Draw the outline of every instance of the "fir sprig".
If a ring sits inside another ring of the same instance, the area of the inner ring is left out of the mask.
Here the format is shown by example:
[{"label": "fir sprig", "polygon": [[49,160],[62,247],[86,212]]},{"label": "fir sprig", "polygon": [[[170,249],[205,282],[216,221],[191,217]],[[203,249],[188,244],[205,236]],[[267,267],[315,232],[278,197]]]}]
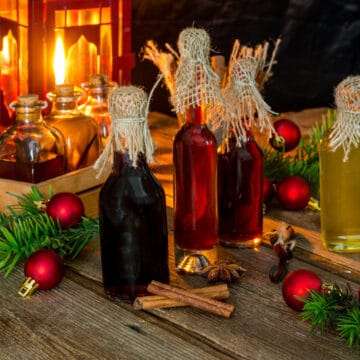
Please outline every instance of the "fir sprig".
[{"label": "fir sprig", "polygon": [[328,330],[337,330],[341,338],[345,340],[350,347],[354,345],[359,349],[360,339],[360,305],[359,300],[356,296],[352,294],[350,287],[343,289],[336,285],[327,286],[321,291],[312,291],[307,298],[303,299],[304,305],[301,315],[303,321],[310,322],[312,331],[316,328],[320,328],[321,332]]},{"label": "fir sprig", "polygon": [[18,195],[14,195],[18,201],[16,205],[8,207],[9,213],[0,213],[0,272],[3,272],[5,276],[8,276],[17,264],[34,252],[40,249],[45,248],[51,249],[57,252],[61,257],[70,256],[74,259],[84,248],[98,237],[99,231],[99,220],[84,216],[78,226],[70,229],[63,229],[46,214],[42,209],[41,202],[47,202],[48,198],[33,185],[29,194]]},{"label": "fir sprig", "polygon": [[319,147],[320,141],[323,136],[331,127],[336,118],[336,112],[333,110],[328,110],[327,114],[322,116],[322,120],[321,123],[315,123],[310,134],[306,137],[301,137],[299,144],[296,149],[295,153],[288,154],[282,151],[278,151],[269,146],[264,146],[264,174],[276,184],[281,182],[287,176],[299,175],[306,179],[310,184],[312,196],[318,199],[319,197]]}]

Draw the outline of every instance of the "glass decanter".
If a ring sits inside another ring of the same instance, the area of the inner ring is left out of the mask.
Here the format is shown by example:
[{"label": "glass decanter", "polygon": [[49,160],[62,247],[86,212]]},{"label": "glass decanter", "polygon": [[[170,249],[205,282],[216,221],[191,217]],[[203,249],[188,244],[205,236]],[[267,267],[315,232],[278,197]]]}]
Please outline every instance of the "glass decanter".
[{"label": "glass decanter", "polygon": [[102,148],[104,148],[106,143],[109,138],[111,127],[111,122],[109,113],[108,108],[107,98],[109,93],[118,85],[113,82],[109,82],[108,76],[96,74],[91,76],[89,82],[81,84],[82,88],[86,90],[88,95],[85,104],[80,107],[80,110],[86,115],[91,117],[97,122],[100,134],[102,144]]},{"label": "glass decanter", "polygon": [[48,93],[47,96],[53,105],[52,109],[49,115],[45,117],[45,121],[50,125],[58,129],[63,135],[65,139],[66,149],[66,171],[71,172],[91,165],[95,162],[99,155],[101,150],[101,143],[97,124],[94,119],[82,113],[78,110],[77,103],[81,96],[80,92],[74,91],[74,85],[57,85],[54,93]]},{"label": "glass decanter", "polygon": [[37,183],[65,174],[65,146],[64,139],[59,131],[44,122],[41,113],[42,109],[46,108],[47,104],[45,101],[39,101],[38,96],[30,94],[19,96],[17,101],[11,103],[10,108],[15,111],[16,121],[14,125],[7,128],[0,136],[0,177],[24,182]]}]

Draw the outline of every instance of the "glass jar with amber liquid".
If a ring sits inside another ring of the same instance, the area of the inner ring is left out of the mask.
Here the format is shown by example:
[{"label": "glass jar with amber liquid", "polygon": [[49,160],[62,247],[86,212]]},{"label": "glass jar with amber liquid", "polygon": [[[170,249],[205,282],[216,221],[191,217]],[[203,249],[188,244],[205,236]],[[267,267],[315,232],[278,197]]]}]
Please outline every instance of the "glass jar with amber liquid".
[{"label": "glass jar with amber liquid", "polygon": [[[321,140],[319,153],[320,159],[320,199],[321,239],[324,246],[329,250],[337,252],[349,252],[360,251],[360,151],[360,147],[352,149],[348,156],[348,160],[344,162],[344,152],[342,147],[337,148],[334,152],[330,145],[330,131],[325,134]],[[360,121],[357,126],[360,131]]]},{"label": "glass jar with amber liquid", "polygon": [[16,120],[15,124],[7,128],[0,136],[0,177],[13,180],[33,183],[37,183],[65,174],[65,145],[63,136],[59,131],[44,122],[41,113],[42,109],[46,108],[47,104],[45,101],[39,101],[38,95],[19,95],[18,100],[11,103],[10,108],[15,111]]},{"label": "glass jar with amber liquid", "polygon": [[74,85],[57,85],[54,93],[48,93],[47,96],[52,103],[52,109],[49,115],[44,118],[46,122],[60,131],[65,138],[66,150],[66,172],[71,172],[86,167],[91,166],[97,159],[101,150],[101,143],[97,124],[94,119],[80,112],[77,106],[77,102],[81,97],[81,93],[74,90]]},{"label": "glass jar with amber liquid", "polygon": [[324,246],[329,250],[337,252],[360,252],[360,148],[359,144],[360,132],[360,76],[349,76],[336,87],[335,94],[335,101],[337,109],[336,119],[331,128],[321,139],[319,152],[320,162],[320,187],[321,239]]}]

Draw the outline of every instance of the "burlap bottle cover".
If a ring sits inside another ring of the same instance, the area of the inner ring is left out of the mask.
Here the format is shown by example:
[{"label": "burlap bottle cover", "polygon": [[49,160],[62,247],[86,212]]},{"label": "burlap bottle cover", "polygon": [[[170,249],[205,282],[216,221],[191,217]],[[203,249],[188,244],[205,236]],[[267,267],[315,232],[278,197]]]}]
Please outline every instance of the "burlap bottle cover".
[{"label": "burlap bottle cover", "polygon": [[113,158],[114,152],[119,151],[123,153],[127,151],[133,166],[136,167],[138,156],[141,152],[145,155],[148,162],[153,162],[153,157],[154,145],[152,140],[147,121],[149,109],[149,100],[145,91],[138,87],[132,86],[122,86],[114,90],[110,93],[108,101],[110,114],[112,125],[111,134],[111,138],[107,143],[103,152],[93,166],[97,171],[97,177],[100,178],[103,172],[113,165]]},{"label": "burlap bottle cover", "polygon": [[343,162],[347,161],[352,147],[358,148],[360,137],[360,76],[349,76],[338,85],[335,90],[335,100],[337,112],[337,118],[331,130],[330,137],[330,148],[334,151],[341,146],[344,151],[344,155]]},{"label": "burlap bottle cover", "polygon": [[219,83],[219,77],[213,70],[210,63],[210,38],[208,34],[205,30],[198,28],[187,28],[181,31],[178,41],[178,47],[180,55],[180,60],[179,65],[175,74],[175,89],[171,101],[174,107],[176,113],[183,115],[187,108],[203,105],[207,105],[207,113],[208,117],[212,117],[222,105],[223,100]]},{"label": "burlap bottle cover", "polygon": [[258,128],[262,132],[267,130],[269,138],[276,133],[272,123],[271,116],[276,114],[264,100],[257,87],[256,81],[258,61],[253,57],[249,56],[236,60],[232,62],[231,71],[229,75],[229,82],[223,91],[227,112],[223,114],[220,126],[225,129],[223,136],[225,140],[230,129],[235,133],[237,137],[241,137],[246,141],[246,131],[254,127]]}]

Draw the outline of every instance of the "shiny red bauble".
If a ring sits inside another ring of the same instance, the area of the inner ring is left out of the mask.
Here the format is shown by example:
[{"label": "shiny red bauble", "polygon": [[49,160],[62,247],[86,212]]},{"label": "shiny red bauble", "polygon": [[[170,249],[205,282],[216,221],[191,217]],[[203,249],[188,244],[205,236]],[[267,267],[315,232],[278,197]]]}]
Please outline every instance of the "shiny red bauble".
[{"label": "shiny red bauble", "polygon": [[272,147],[279,151],[283,151],[287,152],[295,149],[298,145],[301,137],[301,133],[300,129],[296,123],[291,120],[287,119],[280,119],[275,121],[273,125],[279,137],[283,139],[283,142],[279,142],[277,136],[270,138],[270,143]]},{"label": "shiny red bauble", "polygon": [[275,191],[273,183],[268,177],[264,176],[263,185],[263,200],[265,204],[269,204],[271,201],[273,197]]},{"label": "shiny red bauble", "polygon": [[46,212],[55,222],[59,221],[61,228],[66,229],[73,227],[80,223],[85,213],[84,205],[81,199],[76,195],[72,193],[68,192],[61,192],[56,194],[51,198],[47,204],[46,208]]},{"label": "shiny red bauble", "polygon": [[286,178],[278,184],[276,192],[277,197],[282,207],[288,210],[298,210],[302,209],[306,207],[310,199],[311,192],[310,191],[310,186],[308,182],[304,178],[300,176],[294,175]]},{"label": "shiny red bauble", "polygon": [[303,269],[297,269],[288,274],[285,278],[282,285],[282,294],[285,301],[288,306],[293,309],[300,312],[303,308],[304,302],[300,300],[306,298],[311,291],[321,291],[322,284],[321,280],[318,275],[313,272],[309,270]]},{"label": "shiny red bauble", "polygon": [[30,255],[25,263],[24,270],[25,277],[29,277],[35,281],[39,289],[44,290],[52,289],[58,285],[61,281],[64,275],[64,264],[62,258],[55,252],[51,250],[47,249],[42,249],[37,251]]}]

